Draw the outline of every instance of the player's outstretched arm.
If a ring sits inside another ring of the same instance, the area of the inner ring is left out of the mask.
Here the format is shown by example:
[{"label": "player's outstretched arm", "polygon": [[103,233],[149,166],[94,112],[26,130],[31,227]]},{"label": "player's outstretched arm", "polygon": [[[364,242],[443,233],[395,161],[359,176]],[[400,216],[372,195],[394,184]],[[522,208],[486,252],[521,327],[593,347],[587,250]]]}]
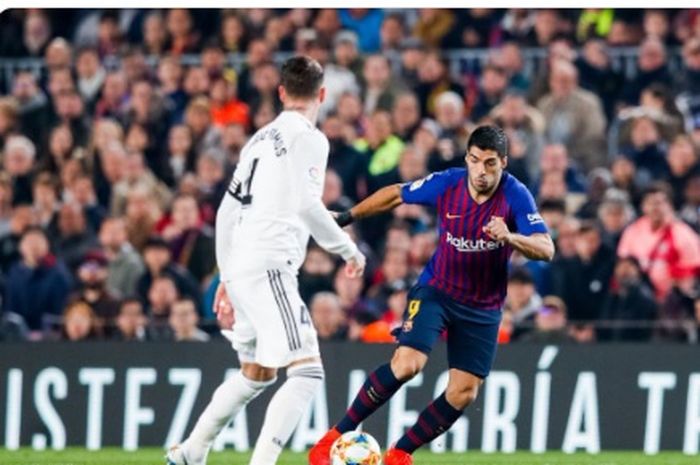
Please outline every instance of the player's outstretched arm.
[{"label": "player's outstretched arm", "polygon": [[336,217],[337,223],[341,226],[345,226],[351,223],[356,219],[360,219],[390,211],[403,203],[401,192],[401,184],[394,184],[380,189],[353,207],[349,210],[339,213]]}]

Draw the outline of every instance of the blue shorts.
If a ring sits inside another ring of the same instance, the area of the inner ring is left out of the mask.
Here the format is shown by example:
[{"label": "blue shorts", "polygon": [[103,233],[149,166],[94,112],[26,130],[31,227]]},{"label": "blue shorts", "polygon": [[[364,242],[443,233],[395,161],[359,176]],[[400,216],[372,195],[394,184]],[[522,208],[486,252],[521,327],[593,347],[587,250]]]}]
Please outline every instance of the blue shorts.
[{"label": "blue shorts", "polygon": [[418,284],[408,292],[408,303],[402,327],[397,330],[397,339],[400,346],[408,346],[426,354],[430,353],[435,343],[446,328],[447,331],[448,367],[469,372],[483,379],[487,377],[494,361],[497,345],[497,338],[502,312],[501,310],[479,310],[460,304],[431,286]]}]

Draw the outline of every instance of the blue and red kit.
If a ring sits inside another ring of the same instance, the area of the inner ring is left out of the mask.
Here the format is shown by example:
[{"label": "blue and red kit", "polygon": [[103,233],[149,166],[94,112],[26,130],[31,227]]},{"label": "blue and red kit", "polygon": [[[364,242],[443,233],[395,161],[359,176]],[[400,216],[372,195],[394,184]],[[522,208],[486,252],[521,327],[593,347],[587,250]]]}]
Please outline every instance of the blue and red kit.
[{"label": "blue and red kit", "polygon": [[451,367],[471,372],[483,378],[488,375],[495,355],[497,334],[506,293],[508,261],[513,249],[508,244],[491,239],[483,230],[493,216],[503,218],[509,230],[526,236],[536,233],[548,233],[546,225],[538,212],[532,195],[524,185],[505,171],[497,188],[488,200],[478,204],[471,196],[468,189],[467,169],[455,168],[432,174],[422,179],[402,186],[401,195],[404,203],[435,207],[437,211],[439,232],[437,249],[408,296],[409,301],[402,329],[398,336],[399,343],[429,353],[441,332],[446,328],[448,336],[448,361]]}]

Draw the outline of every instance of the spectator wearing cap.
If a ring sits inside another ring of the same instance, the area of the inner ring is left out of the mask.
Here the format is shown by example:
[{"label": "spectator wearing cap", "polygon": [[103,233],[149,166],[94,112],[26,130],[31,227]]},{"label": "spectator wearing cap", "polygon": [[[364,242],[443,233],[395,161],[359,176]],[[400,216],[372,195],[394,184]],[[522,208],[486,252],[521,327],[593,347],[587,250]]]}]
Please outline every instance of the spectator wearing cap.
[{"label": "spectator wearing cap", "polygon": [[586,221],[581,223],[574,240],[575,253],[573,257],[557,261],[552,266],[553,294],[562,298],[567,305],[570,319],[579,322],[589,322],[598,318],[603,302],[608,291],[609,282],[613,272],[615,260],[614,252],[602,242],[600,230],[592,221]]},{"label": "spectator wearing cap", "polygon": [[104,253],[99,249],[91,249],[85,256],[77,270],[76,275],[78,279],[78,288],[72,300],[80,300],[90,305],[99,321],[100,326],[110,331],[115,318],[118,314],[120,303],[117,297],[112,294],[107,286],[107,280],[109,275],[108,268],[109,263]]},{"label": "spectator wearing cap", "polygon": [[511,337],[515,339],[532,330],[534,323],[534,318],[542,303],[542,299],[536,290],[531,273],[523,267],[517,267],[512,269],[509,275],[507,285],[507,294],[504,307],[504,311],[510,313],[510,321],[512,326]]},{"label": "spectator wearing cap", "polygon": [[373,53],[379,50],[381,42],[380,37],[380,28],[384,17],[384,13],[382,9],[369,9],[352,8],[348,9],[340,9],[339,14],[342,27],[353,31],[358,35],[360,50],[365,53]]},{"label": "spectator wearing cap", "polygon": [[631,224],[624,231],[617,252],[620,257],[632,256],[638,260],[644,273],[648,274],[658,301],[663,301],[673,287],[694,280],[700,268],[700,237],[686,224],[676,217],[672,204],[670,187],[664,183],[654,183],[645,192],[642,198],[642,210],[643,216]]},{"label": "spectator wearing cap", "polygon": [[119,298],[123,298],[136,295],[136,286],[139,278],[145,270],[142,258],[128,241],[125,220],[120,217],[108,217],[101,225],[99,232],[99,242],[104,251],[104,256],[107,262],[107,274],[106,285],[108,292]]},{"label": "spectator wearing cap", "polygon": [[12,181],[13,199],[13,205],[28,203],[32,203],[32,189],[33,167],[36,154],[36,149],[34,145],[27,137],[20,135],[12,135],[5,142],[3,150],[3,169],[10,177]]},{"label": "spectator wearing cap", "polygon": [[561,60],[553,63],[549,81],[551,91],[539,100],[537,106],[544,116],[547,124],[546,139],[551,143],[559,143],[566,146],[571,157],[585,173],[596,167],[604,165],[606,160],[605,143],[605,119],[600,100],[596,95],[581,88],[578,83],[578,73],[576,69],[570,62]]},{"label": "spectator wearing cap", "polygon": [[557,344],[574,342],[574,340],[569,334],[567,326],[567,308],[565,303],[559,298],[555,296],[547,296],[542,300],[542,305],[537,311],[534,316],[534,330],[522,336],[518,340],[524,342],[533,342],[543,344]]},{"label": "spectator wearing cap", "polygon": [[172,256],[168,242],[159,236],[153,236],[148,239],[143,252],[144,262],[146,269],[137,282],[137,295],[141,298],[143,303],[148,303],[149,293],[153,283],[160,277],[165,277],[170,279],[175,285],[177,290],[180,295],[192,298],[197,304],[199,309],[199,302],[201,302],[201,293],[199,285],[187,269],[178,264],[173,262]]},{"label": "spectator wearing cap", "polygon": [[346,318],[337,296],[330,291],[316,293],[311,301],[310,308],[311,318],[318,334],[319,341],[341,341],[346,339],[348,330],[346,322]]},{"label": "spectator wearing cap", "polygon": [[163,237],[169,241],[173,262],[178,264],[187,269],[197,281],[201,282],[212,274],[216,266],[214,246],[214,235],[213,228],[202,221],[196,198],[190,195],[181,194],[175,198],[172,204],[171,221],[163,230]]},{"label": "spectator wearing cap", "polygon": [[597,340],[602,341],[634,341],[641,342],[650,340],[652,333],[651,323],[657,318],[657,306],[652,288],[645,279],[638,261],[633,257],[619,257],[616,262],[609,292],[604,301],[600,316],[602,325],[597,329]]},{"label": "spectator wearing cap", "polygon": [[72,280],[69,272],[63,263],[52,254],[49,249],[49,243],[45,233],[40,228],[30,227],[23,234],[19,246],[21,257],[10,269],[7,279],[3,310],[9,312],[21,315],[25,320],[29,329],[33,331],[41,331],[48,319],[52,317],[56,318],[62,314],[68,296],[72,286]]},{"label": "spectator wearing cap", "polygon": [[177,342],[208,342],[211,337],[197,326],[199,318],[194,302],[190,299],[185,298],[175,301],[171,306],[168,321],[173,334],[173,339]]}]

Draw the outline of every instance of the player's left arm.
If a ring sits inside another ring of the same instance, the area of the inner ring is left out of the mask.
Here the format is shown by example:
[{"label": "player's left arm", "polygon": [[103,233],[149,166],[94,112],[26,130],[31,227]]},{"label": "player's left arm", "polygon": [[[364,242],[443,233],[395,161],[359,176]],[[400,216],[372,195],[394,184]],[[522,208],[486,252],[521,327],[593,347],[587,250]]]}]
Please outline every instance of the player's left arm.
[{"label": "player's left arm", "polygon": [[554,257],[555,249],[553,241],[541,216],[538,212],[532,194],[521,184],[514,189],[511,205],[517,231],[510,231],[506,222],[502,217],[492,217],[483,229],[492,239],[505,242],[528,258],[535,260],[551,261]]}]

